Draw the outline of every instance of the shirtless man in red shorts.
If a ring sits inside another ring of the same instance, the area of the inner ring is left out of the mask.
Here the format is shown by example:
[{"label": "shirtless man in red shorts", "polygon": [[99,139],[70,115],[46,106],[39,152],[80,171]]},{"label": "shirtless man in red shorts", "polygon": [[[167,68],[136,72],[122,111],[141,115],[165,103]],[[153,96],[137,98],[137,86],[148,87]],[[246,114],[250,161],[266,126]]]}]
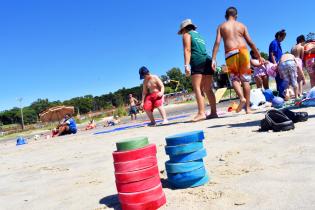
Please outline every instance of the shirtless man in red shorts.
[{"label": "shirtless man in red shorts", "polygon": [[157,108],[161,115],[163,120],[163,124],[167,124],[168,122],[165,110],[163,106],[164,88],[163,82],[161,81],[159,77],[155,75],[151,75],[149,71],[146,67],[145,68],[144,66],[139,69],[140,79],[144,79],[143,86],[142,100],[141,105],[147,114],[150,120],[151,121],[149,125],[151,126],[155,126],[156,124],[153,114],[154,107],[155,108]]}]

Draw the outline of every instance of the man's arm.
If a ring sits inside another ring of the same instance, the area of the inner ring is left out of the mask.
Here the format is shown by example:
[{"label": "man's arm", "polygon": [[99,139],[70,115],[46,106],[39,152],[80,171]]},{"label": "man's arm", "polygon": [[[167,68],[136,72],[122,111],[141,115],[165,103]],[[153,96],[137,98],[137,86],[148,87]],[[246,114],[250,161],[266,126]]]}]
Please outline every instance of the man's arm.
[{"label": "man's arm", "polygon": [[218,50],[220,45],[221,40],[221,36],[220,27],[221,27],[220,25],[217,29],[216,39],[213,47],[212,56],[212,68],[215,72],[216,68],[216,58]]},{"label": "man's arm", "polygon": [[249,46],[253,51],[255,55],[258,59],[261,62],[259,63],[263,63],[261,56],[258,50],[252,40],[249,34],[246,26],[244,26],[244,38]]},{"label": "man's arm", "polygon": [[141,105],[142,106],[143,106],[145,98],[147,94],[147,84],[144,80],[143,87],[142,96]]},{"label": "man's arm", "polygon": [[[307,54],[315,53],[315,47],[312,48],[306,51],[305,52]],[[304,55],[304,49],[303,51],[303,55]]]},{"label": "man's arm", "polygon": [[274,53],[272,52],[270,52],[271,56],[271,59],[274,64],[278,64],[277,63],[275,59]]},{"label": "man's arm", "polygon": [[137,99],[133,97],[133,100],[136,102],[134,103],[138,103],[138,100]]},{"label": "man's arm", "polygon": [[300,59],[302,59],[303,61],[304,57],[304,47],[301,47]]},{"label": "man's arm", "polygon": [[186,32],[183,36],[183,40],[184,54],[184,64],[186,76],[190,76],[190,66],[189,66],[191,58],[191,36],[187,33]]},{"label": "man's arm", "polygon": [[160,78],[158,77],[156,77],[156,81],[157,81],[159,88],[160,86],[160,91],[158,95],[161,97],[164,95],[164,85]]},{"label": "man's arm", "polygon": [[275,47],[274,42],[272,42],[269,47],[269,52],[271,59],[271,61],[273,64],[277,64],[274,53],[275,49]]}]

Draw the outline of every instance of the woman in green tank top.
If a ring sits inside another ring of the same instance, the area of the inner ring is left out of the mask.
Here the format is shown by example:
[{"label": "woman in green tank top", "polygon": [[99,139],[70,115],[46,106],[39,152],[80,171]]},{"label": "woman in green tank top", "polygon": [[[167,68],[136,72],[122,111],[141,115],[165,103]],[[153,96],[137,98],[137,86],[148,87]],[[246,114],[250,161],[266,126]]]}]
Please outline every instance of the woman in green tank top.
[{"label": "woman in green tank top", "polygon": [[[184,64],[186,76],[192,76],[192,84],[196,98],[198,107],[198,112],[191,121],[195,122],[206,119],[214,118],[218,117],[216,110],[216,101],[214,93],[212,89],[212,84],[213,78],[212,76],[214,72],[211,66],[211,59],[208,55],[206,51],[206,45],[204,40],[196,30],[196,26],[192,22],[190,19],[186,19],[181,23],[179,33],[177,34],[182,35],[183,40],[184,52]],[[205,107],[203,93],[205,93],[209,101],[211,108],[211,113],[207,116],[205,112]]]}]

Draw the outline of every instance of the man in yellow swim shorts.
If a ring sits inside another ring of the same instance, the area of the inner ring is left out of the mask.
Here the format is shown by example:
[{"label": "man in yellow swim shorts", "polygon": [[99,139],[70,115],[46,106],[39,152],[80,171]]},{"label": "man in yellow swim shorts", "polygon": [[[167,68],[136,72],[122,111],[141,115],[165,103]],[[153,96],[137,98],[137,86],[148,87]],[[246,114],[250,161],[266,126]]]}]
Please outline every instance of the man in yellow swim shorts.
[{"label": "man in yellow swim shorts", "polygon": [[250,37],[246,26],[240,22],[236,21],[237,17],[237,10],[235,7],[231,7],[226,10],[226,16],[225,14],[226,21],[219,26],[217,30],[217,34],[215,43],[213,48],[212,59],[212,67],[214,71],[216,68],[216,58],[222,36],[224,42],[226,63],[228,68],[228,70],[233,87],[239,97],[240,101],[239,105],[236,111],[239,112],[241,111],[244,105],[245,105],[246,114],[251,113],[250,104],[250,83],[251,77],[250,58],[246,43],[252,49],[255,55],[262,64],[262,60],[263,61],[259,52],[255,45],[252,41]]}]

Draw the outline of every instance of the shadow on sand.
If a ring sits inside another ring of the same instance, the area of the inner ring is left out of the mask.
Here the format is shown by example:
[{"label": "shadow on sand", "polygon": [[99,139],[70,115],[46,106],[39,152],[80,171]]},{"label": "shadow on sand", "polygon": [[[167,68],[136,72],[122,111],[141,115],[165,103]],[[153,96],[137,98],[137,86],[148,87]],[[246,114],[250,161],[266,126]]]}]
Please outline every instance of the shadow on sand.
[{"label": "shadow on sand", "polygon": [[315,118],[315,114],[311,115],[309,115],[309,120],[311,118]]},{"label": "shadow on sand", "polygon": [[114,195],[107,196],[103,198],[99,201],[99,203],[104,205],[109,208],[114,208],[116,210],[121,210],[121,207],[118,199],[118,195],[116,194]]},{"label": "shadow on sand", "polygon": [[260,121],[262,120],[254,120],[256,121],[252,121],[241,123],[230,124],[220,125],[214,125],[207,128],[216,128],[225,127],[234,128],[249,127],[260,126]]}]

